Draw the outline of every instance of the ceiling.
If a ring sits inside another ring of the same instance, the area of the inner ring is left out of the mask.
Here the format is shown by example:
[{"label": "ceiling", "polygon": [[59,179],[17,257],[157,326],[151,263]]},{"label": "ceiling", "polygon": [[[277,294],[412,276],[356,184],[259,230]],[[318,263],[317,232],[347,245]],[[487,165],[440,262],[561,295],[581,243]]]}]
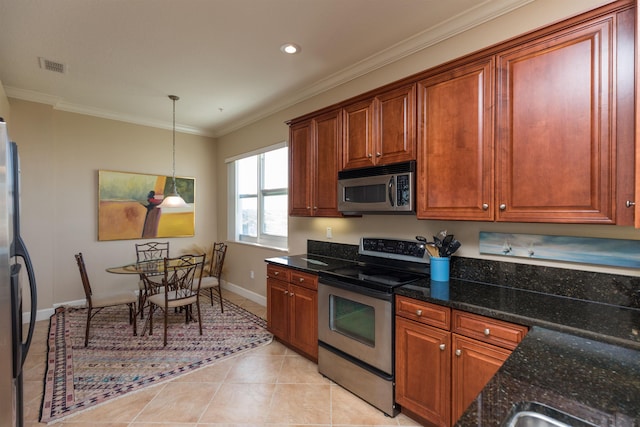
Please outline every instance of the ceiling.
[{"label": "ceiling", "polygon": [[[219,136],[378,68],[534,0],[39,0],[0,0],[0,79],[8,96],[52,105],[57,109],[164,128],[171,128],[172,108],[168,95],[175,94],[181,98],[176,104],[176,119],[179,131],[212,136]],[[65,65],[63,73],[46,70],[40,66],[40,58]],[[279,49],[286,41],[301,45],[301,53],[287,56]]]}]

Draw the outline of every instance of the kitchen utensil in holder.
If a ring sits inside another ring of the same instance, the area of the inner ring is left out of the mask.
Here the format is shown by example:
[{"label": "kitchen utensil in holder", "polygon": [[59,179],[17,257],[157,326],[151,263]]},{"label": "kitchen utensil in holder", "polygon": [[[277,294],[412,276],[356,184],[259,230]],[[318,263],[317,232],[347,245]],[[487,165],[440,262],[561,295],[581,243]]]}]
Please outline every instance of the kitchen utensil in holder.
[{"label": "kitchen utensil in holder", "polygon": [[430,272],[431,280],[440,281],[449,281],[450,261],[450,257],[430,257]]}]

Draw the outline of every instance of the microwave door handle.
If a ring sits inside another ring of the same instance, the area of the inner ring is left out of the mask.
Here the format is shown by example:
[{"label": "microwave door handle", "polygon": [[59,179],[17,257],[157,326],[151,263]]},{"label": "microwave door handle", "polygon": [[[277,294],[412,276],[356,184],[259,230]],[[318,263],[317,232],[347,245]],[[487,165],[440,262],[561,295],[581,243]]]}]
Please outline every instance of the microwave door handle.
[{"label": "microwave door handle", "polygon": [[393,207],[395,206],[394,196],[395,192],[395,184],[394,186],[395,180],[395,176],[392,176],[389,181],[388,186],[388,193],[390,206]]}]

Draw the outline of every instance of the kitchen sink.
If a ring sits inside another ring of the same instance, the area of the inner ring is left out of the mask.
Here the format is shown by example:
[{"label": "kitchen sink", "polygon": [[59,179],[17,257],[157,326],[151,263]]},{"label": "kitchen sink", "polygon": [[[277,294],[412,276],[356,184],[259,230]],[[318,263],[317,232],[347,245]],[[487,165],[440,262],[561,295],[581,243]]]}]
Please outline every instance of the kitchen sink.
[{"label": "kitchen sink", "polygon": [[513,407],[508,416],[501,426],[506,427],[595,427],[595,425],[556,409],[540,403],[534,402],[520,402]]}]

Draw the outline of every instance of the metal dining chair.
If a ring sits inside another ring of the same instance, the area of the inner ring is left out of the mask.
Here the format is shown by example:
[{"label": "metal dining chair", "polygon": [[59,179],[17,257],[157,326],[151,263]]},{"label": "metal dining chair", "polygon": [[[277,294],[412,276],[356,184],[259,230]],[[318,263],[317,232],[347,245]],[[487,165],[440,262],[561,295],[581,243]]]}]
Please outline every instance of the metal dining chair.
[{"label": "metal dining chair", "polygon": [[[201,278],[206,256],[205,254],[197,255],[186,254],[175,258],[165,258],[161,291],[147,296],[149,304],[149,335],[153,335],[153,314],[158,307],[164,311],[164,346],[167,346],[168,315],[170,308],[183,308],[185,315],[185,324],[194,319],[193,314],[193,305],[196,305],[200,336],[202,333],[202,327],[199,295]],[[147,286],[153,284],[147,282]]]},{"label": "metal dining chair", "polygon": [[89,339],[90,325],[93,316],[106,307],[122,305],[127,305],[129,308],[129,321],[133,326],[133,336],[137,335],[136,314],[136,303],[138,298],[134,291],[123,291],[107,293],[94,293],[91,287],[82,253],[79,253],[75,255],[85,293],[87,308],[88,308],[86,326],[84,346],[87,347]]},{"label": "metal dining chair", "polygon": [[[136,253],[136,264],[143,264],[155,261],[162,263],[165,258],[169,257],[169,242],[161,242],[153,241],[135,245]],[[146,301],[147,288],[141,274],[138,283],[139,292],[138,295],[138,303],[140,311],[140,317],[143,318],[144,314],[143,308]],[[155,274],[147,273],[147,277],[157,283],[161,283],[163,276],[161,272]]]},{"label": "metal dining chair", "polygon": [[205,271],[200,284],[200,291],[209,290],[209,295],[212,307],[213,305],[213,289],[217,287],[221,310],[222,314],[224,311],[223,301],[221,291],[221,279],[222,271],[227,249],[227,244],[220,242],[213,243],[212,254],[210,258],[208,271]]}]

